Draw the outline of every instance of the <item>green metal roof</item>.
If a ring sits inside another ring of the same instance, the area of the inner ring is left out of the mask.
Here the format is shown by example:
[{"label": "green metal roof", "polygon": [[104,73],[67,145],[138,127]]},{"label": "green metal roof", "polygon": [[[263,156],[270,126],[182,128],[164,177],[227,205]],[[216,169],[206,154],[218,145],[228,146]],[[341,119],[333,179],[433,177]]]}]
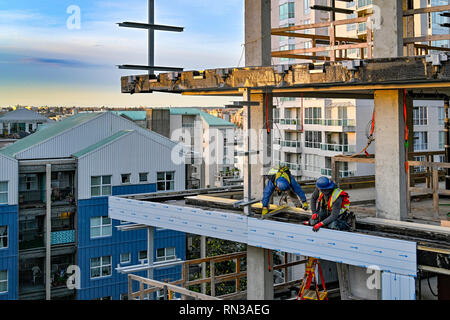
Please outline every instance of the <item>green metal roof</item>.
[{"label": "green metal roof", "polygon": [[134,121],[141,121],[146,120],[146,111],[111,111],[115,114],[121,116],[123,115],[130,119]]},{"label": "green metal roof", "polygon": [[134,132],[134,130],[122,130],[113,135],[98,142],[72,155],[75,156],[73,157],[79,158],[84,155],[92,152],[103,146],[104,146],[120,138],[121,137],[126,135],[132,132]]},{"label": "green metal roof", "polygon": [[33,146],[37,144],[41,143],[51,138],[60,134],[65,131],[77,126],[94,118],[98,116],[103,113],[79,113],[75,115],[55,123],[32,134],[11,144],[0,150],[0,153],[14,158],[16,154],[28,149]]},{"label": "green metal roof", "polygon": [[223,119],[216,117],[198,109],[194,108],[170,108],[170,114],[173,115],[199,115],[207,122],[209,126],[231,126],[233,127],[236,126],[232,123]]}]

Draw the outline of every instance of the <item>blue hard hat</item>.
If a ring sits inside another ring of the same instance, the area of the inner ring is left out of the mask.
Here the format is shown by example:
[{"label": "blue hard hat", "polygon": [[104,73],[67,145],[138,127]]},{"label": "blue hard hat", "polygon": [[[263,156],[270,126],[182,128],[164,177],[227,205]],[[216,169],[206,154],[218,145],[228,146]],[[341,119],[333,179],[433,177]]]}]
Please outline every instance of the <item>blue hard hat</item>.
[{"label": "blue hard hat", "polygon": [[331,180],[329,178],[322,176],[324,177],[321,177],[317,180],[316,185],[317,188],[320,189],[324,190],[333,189],[335,188],[335,183]]},{"label": "blue hard hat", "polygon": [[276,180],[276,185],[280,191],[286,191],[290,189],[290,184],[285,178],[281,177]]}]

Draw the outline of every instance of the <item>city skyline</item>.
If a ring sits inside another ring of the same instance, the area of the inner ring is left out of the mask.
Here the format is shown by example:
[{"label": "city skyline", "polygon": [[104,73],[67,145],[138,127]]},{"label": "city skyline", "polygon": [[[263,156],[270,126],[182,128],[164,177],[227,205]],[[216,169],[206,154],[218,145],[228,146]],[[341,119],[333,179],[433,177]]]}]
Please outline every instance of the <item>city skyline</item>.
[{"label": "city skyline", "polygon": [[[147,22],[147,1],[133,0],[125,3],[118,1],[57,1],[41,1],[37,4],[31,1],[20,0],[13,3],[0,0],[0,107],[20,105],[41,106],[131,107],[136,106],[215,106],[228,103],[230,98],[204,98],[173,96],[155,93],[150,95],[125,95],[120,92],[120,76],[133,74],[128,70],[117,70],[117,64],[146,64],[146,31],[121,28],[117,27],[118,22],[128,21]],[[193,70],[207,68],[243,66],[242,48],[243,38],[243,1],[233,0],[224,3],[202,0],[190,1],[173,0],[169,1],[155,1],[155,23],[181,26],[185,28],[184,33],[155,32],[155,65],[182,67],[186,70]],[[79,21],[74,21],[74,8],[80,10]],[[204,24],[215,27],[205,29]]]}]

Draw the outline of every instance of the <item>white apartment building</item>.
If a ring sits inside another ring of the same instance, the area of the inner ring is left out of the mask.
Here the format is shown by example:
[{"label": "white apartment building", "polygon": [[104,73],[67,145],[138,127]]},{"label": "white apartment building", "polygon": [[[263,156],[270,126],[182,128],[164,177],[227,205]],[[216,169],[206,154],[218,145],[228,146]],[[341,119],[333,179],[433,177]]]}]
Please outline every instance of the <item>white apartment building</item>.
[{"label": "white apartment building", "polygon": [[189,178],[197,182],[200,188],[211,187],[217,187],[241,183],[243,171],[240,167],[244,161],[239,161],[238,151],[242,147],[241,142],[237,140],[238,135],[238,131],[233,123],[227,121],[209,114],[196,108],[170,108],[170,131],[172,140],[182,142],[187,148],[188,153],[186,163],[191,163]]},{"label": "white apartment building", "polygon": [[[366,145],[374,108],[373,100],[351,99],[312,99],[300,98],[274,98],[274,155],[274,165],[280,164],[289,166],[293,175],[300,180],[312,180],[324,175],[331,177],[331,158],[336,155],[359,153]],[[415,100],[414,105],[414,151],[438,151],[444,149],[444,110],[442,101],[423,101]],[[272,0],[272,28],[276,28],[329,21],[329,13],[310,9],[312,5],[329,5],[329,0]],[[311,39],[272,36],[272,51],[278,51],[309,48],[313,45]],[[358,0],[350,2],[337,2],[338,6],[354,10],[353,14],[336,14],[336,21],[363,15],[371,8],[372,0]],[[373,165],[356,163],[342,163],[339,173],[340,177],[362,176],[375,174]],[[356,38],[365,36],[366,28],[364,23],[337,27],[336,31],[339,36]],[[422,23],[423,34],[436,34],[437,25],[446,22],[440,16],[432,14],[428,16],[431,22]],[[308,60],[273,58],[273,65],[306,63]],[[448,0],[423,0],[423,5],[448,4]],[[328,28],[319,28],[301,32],[328,35]],[[360,49],[347,52],[349,57],[361,58]],[[370,153],[374,153],[374,143],[366,150]],[[438,46],[449,45],[448,43],[431,44]],[[443,161],[442,157],[436,157],[435,161]]]}]

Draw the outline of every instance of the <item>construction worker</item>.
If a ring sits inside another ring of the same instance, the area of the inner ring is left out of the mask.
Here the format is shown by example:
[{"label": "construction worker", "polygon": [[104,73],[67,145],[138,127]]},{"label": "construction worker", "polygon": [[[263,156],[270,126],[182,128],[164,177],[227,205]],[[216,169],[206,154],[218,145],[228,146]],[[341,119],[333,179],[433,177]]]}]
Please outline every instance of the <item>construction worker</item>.
[{"label": "construction worker", "polygon": [[[263,206],[262,214],[263,216],[268,213],[268,209],[270,200],[275,190],[277,191],[278,195],[280,195],[284,192],[286,192],[294,202],[296,206],[305,209],[303,210],[308,210],[309,207],[306,201],[306,196],[304,192],[298,183],[295,179],[291,174],[288,167],[280,167],[276,173],[270,176],[269,180],[264,190],[262,202]],[[301,200],[300,202],[299,197]]]},{"label": "construction worker", "polygon": [[310,220],[305,222],[305,225],[313,226],[313,231],[317,232],[322,227],[326,227],[330,229],[345,231],[350,230],[353,224],[354,215],[349,210],[350,201],[349,200],[349,195],[344,191],[336,187],[335,183],[326,177],[320,177],[316,183],[316,188],[312,194],[311,203],[311,209],[313,214]]}]

